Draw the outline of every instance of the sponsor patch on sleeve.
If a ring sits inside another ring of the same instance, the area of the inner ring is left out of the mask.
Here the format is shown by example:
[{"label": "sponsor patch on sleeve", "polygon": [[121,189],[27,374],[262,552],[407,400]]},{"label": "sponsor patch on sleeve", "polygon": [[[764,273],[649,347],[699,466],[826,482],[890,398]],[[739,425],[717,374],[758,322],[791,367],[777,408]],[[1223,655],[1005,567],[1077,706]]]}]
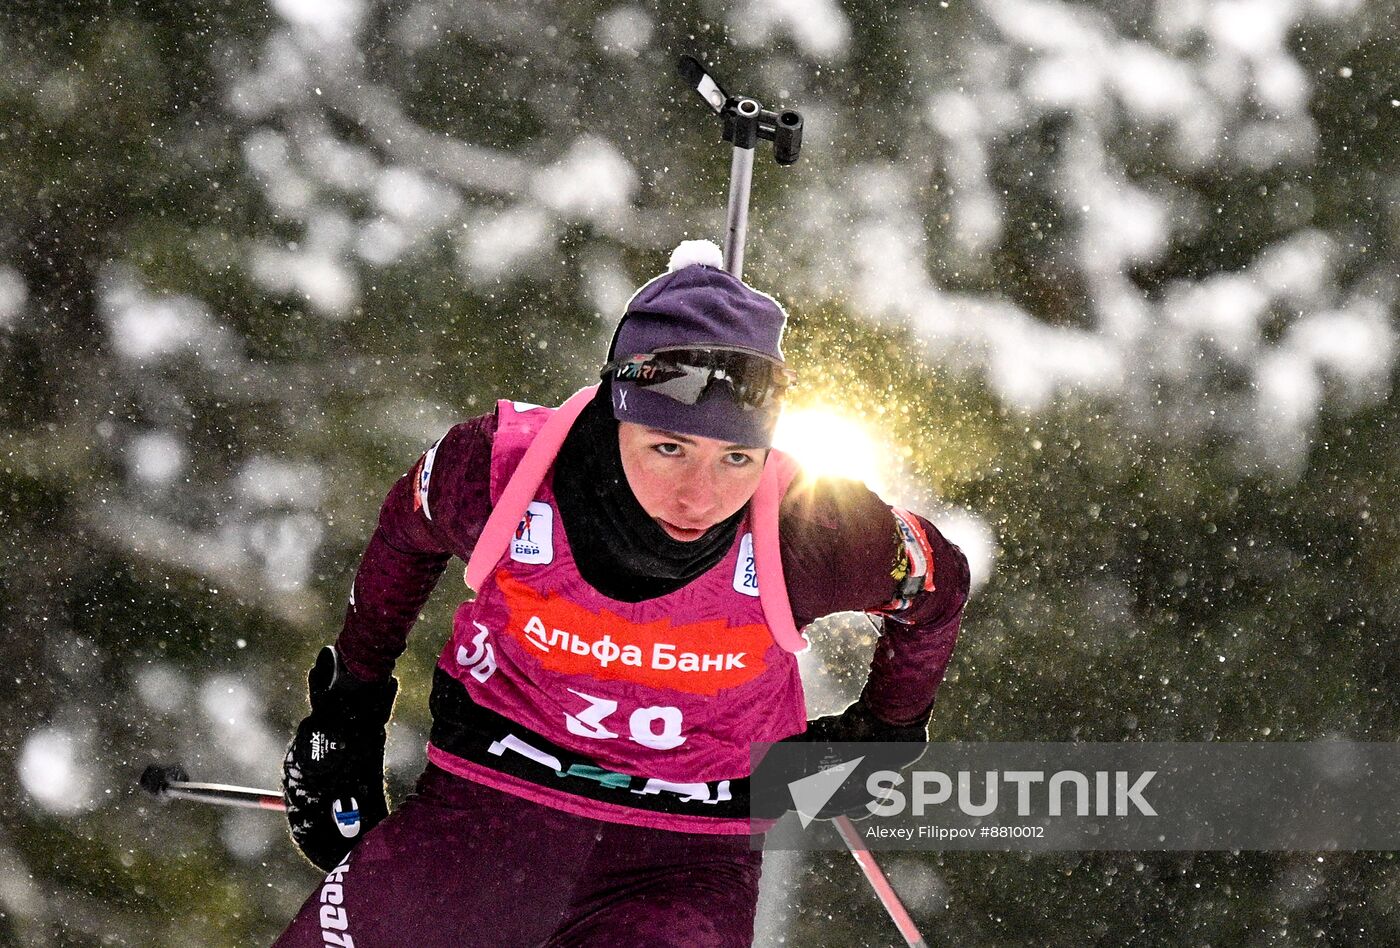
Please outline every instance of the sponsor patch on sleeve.
[{"label": "sponsor patch on sleeve", "polygon": [[897,508],[892,508],[901,545],[891,576],[895,580],[896,592],[894,599],[879,610],[885,613],[901,611],[909,606],[913,598],[921,592],[934,590],[934,559],[931,544],[920,522],[911,512]]},{"label": "sponsor patch on sleeve", "polygon": [[414,496],[414,511],[421,510],[427,519],[432,520],[429,505],[429,493],[432,470],[436,452],[441,442],[441,437],[429,449],[420,460],[416,470],[416,490]]}]

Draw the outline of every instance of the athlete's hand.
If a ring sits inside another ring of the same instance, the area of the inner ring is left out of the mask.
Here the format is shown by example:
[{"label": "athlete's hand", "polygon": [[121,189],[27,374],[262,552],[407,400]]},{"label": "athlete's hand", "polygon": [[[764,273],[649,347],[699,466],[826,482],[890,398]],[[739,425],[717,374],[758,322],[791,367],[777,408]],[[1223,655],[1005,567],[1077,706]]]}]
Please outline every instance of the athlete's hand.
[{"label": "athlete's hand", "polygon": [[862,700],[857,700],[839,714],[826,716],[809,721],[806,732],[791,739],[817,743],[872,742],[899,744],[899,748],[891,748],[889,760],[898,761],[896,769],[907,766],[917,760],[927,748],[929,714],[925,714],[919,721],[901,725],[889,724],[877,717]]},{"label": "athlete's hand", "polygon": [[385,730],[397,689],[397,680],[391,677],[384,683],[366,683],[351,674],[333,648],[323,647],[308,677],[311,712],[300,724],[286,752],[283,771],[283,790],[291,834],[297,846],[310,861],[327,872],[336,866],[357,841],[388,815],[383,769]]},{"label": "athlete's hand", "polygon": [[796,738],[820,747],[817,770],[839,764],[854,756],[832,745],[848,743],[878,744],[858,755],[864,758],[816,816],[820,819],[829,819],[843,814],[855,820],[871,816],[868,805],[878,800],[867,788],[867,777],[879,771],[898,771],[917,761],[928,747],[928,714],[920,721],[903,725],[890,724],[877,717],[862,700],[858,700],[839,714],[821,717],[808,722],[808,730]]},{"label": "athlete's hand", "polygon": [[[858,819],[870,816],[868,805],[878,801],[866,788],[867,777],[878,771],[903,769],[920,758],[928,746],[928,714],[916,722],[900,725],[890,724],[877,717],[861,699],[838,714],[809,720],[807,730],[775,745],[776,754],[770,752],[753,775],[755,816],[774,819],[794,806],[788,786],[794,781],[856,759],[860,760],[819,812],[811,815],[818,819],[831,819],[842,814]],[[876,746],[857,749],[840,746],[849,742]],[[800,747],[783,748],[784,743]]]}]

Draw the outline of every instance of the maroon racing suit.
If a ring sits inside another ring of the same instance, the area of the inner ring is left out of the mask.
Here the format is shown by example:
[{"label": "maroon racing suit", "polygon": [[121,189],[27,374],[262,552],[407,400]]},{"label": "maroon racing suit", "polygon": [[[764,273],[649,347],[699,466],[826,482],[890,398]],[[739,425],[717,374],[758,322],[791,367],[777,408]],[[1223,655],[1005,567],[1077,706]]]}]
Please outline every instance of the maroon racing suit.
[{"label": "maroon racing suit", "polygon": [[[664,676],[651,667],[592,669],[589,662],[630,640],[623,636],[599,652],[603,628],[668,629],[670,613],[714,625],[709,599],[719,598],[732,580],[737,593],[746,518],[726,556],[676,592],[628,605],[602,596],[578,577],[561,530],[554,538],[561,561],[541,567],[504,558],[477,604],[464,603],[434,679],[430,762],[415,794],[360,843],[309,899],[278,945],[547,945],[628,944],[739,946],[751,942],[760,861],[744,831],[746,777],[730,744],[703,741],[725,718],[699,727],[697,739],[685,748],[660,716],[626,742],[591,740],[618,735],[606,729],[591,678],[620,678],[645,705],[660,695],[683,707],[686,719],[713,710],[703,698],[686,706],[676,687],[714,694],[715,685],[765,683],[747,674]],[[965,559],[928,521],[891,508],[853,481],[798,482],[785,496],[777,517],[788,596],[799,627],[834,611],[866,611],[887,616],[862,698],[873,713],[892,725],[923,719],[951,655],[968,586]],[[501,444],[517,450],[528,411],[505,402],[498,411],[456,426],[391,491],[358,572],[338,647],[352,673],[367,680],[384,679],[401,653],[413,622],[452,554],[467,560],[500,492]],[[801,693],[785,655],[764,636],[762,614],[741,595],[728,607],[739,615],[734,631],[756,630],[728,671],[741,672],[763,656],[784,670],[767,687],[785,691],[775,706],[748,695],[730,708],[793,709],[734,735],[769,741],[801,730]],[[535,708],[535,679],[558,678],[549,694],[580,697],[583,708]],[[931,573],[918,594],[893,594],[912,562]],[[547,480],[530,507],[558,515]],[[577,623],[538,621],[542,603]],[[612,622],[589,629],[585,620],[594,612]],[[707,786],[706,793],[676,791],[677,786]],[[513,658],[500,675],[504,645]],[[705,670],[725,670],[718,656]]]}]

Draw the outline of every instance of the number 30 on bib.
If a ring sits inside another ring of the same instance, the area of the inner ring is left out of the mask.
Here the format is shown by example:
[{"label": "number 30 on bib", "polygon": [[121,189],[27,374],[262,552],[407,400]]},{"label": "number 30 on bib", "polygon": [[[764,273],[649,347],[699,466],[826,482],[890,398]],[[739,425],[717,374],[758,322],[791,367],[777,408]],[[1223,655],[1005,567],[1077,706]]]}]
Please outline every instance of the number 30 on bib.
[{"label": "number 30 on bib", "polygon": [[[686,739],[682,732],[682,713],[679,708],[668,706],[654,706],[634,709],[628,723],[630,740],[647,747],[659,750],[669,750],[681,746]],[[572,689],[567,690],[588,702],[589,706],[577,714],[566,714],[566,726],[570,733],[595,739],[612,739],[620,736],[602,723],[618,709],[618,702],[611,699],[597,697]]]}]

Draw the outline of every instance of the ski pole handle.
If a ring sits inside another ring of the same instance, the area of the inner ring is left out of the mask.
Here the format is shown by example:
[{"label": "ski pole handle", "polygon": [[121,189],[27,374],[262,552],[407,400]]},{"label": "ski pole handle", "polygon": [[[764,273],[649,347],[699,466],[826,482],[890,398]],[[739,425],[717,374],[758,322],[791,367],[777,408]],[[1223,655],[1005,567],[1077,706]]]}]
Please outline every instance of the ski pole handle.
[{"label": "ski pole handle", "polygon": [[800,113],[790,109],[774,112],[763,108],[757,100],[747,96],[730,96],[694,56],[684,55],[678,60],[678,70],[684,80],[723,122],[723,140],[732,145],[730,186],[727,209],[723,264],[725,270],[737,278],[742,277],[755,149],[761,140],[773,141],[775,159],[780,166],[794,164],[800,155],[804,121]]},{"label": "ski pole handle", "polygon": [[162,766],[153,764],[147,767],[140,777],[140,786],[157,797],[185,799],[225,806],[285,811],[285,805],[281,792],[222,784],[195,782],[190,781],[184,768],[178,765]]}]

